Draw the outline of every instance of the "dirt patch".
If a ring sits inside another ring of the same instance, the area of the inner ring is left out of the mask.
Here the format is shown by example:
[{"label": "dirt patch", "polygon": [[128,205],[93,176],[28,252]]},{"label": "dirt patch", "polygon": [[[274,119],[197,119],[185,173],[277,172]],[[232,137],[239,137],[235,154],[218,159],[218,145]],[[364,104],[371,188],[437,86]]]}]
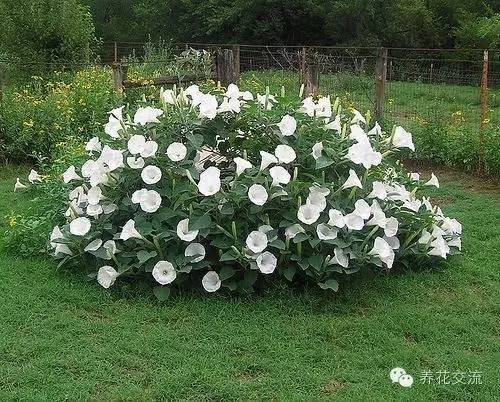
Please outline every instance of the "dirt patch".
[{"label": "dirt patch", "polygon": [[337,380],[331,380],[325,384],[322,389],[324,393],[331,395],[337,392],[345,387],[345,383],[342,382]]}]

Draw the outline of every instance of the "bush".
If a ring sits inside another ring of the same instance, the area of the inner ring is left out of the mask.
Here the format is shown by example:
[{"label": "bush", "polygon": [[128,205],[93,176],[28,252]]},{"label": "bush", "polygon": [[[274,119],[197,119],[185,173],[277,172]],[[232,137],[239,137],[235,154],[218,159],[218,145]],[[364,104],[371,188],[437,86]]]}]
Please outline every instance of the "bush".
[{"label": "bush", "polygon": [[[328,97],[318,99],[263,95],[254,96],[231,85],[226,93],[216,90],[204,95],[195,85],[181,92],[164,91],[160,103],[144,104],[136,110],[120,108],[112,110],[104,134],[91,138],[86,147],[91,157],[82,165],[72,165],[63,174],[69,205],[66,224],[54,228],[50,240],[51,249],[62,264],[70,264],[88,272],[106,289],[118,279],[144,279],[156,283],[154,291],[158,298],[165,300],[174,286],[202,286],[209,293],[222,287],[245,294],[274,277],[282,277],[289,281],[308,279],[323,289],[337,290],[339,277],[364,269],[390,270],[394,264],[413,265],[457,253],[460,248],[461,225],[455,220],[447,218],[425,198],[416,198],[426,186],[439,184],[435,175],[427,182],[404,172],[396,159],[407,148],[413,148],[411,135],[399,126],[388,135],[356,111],[347,113],[340,110],[338,99],[332,106]],[[31,182],[42,179],[32,172]]]},{"label": "bush", "polygon": [[111,73],[109,69],[95,67],[73,73],[55,73],[51,78],[32,77],[32,83],[18,88],[12,88],[5,93],[0,104],[0,158],[6,160],[20,161],[40,157],[50,157],[55,145],[71,136],[77,136],[81,138],[82,144],[93,132],[101,130],[101,123],[109,109],[118,101],[113,89]]}]

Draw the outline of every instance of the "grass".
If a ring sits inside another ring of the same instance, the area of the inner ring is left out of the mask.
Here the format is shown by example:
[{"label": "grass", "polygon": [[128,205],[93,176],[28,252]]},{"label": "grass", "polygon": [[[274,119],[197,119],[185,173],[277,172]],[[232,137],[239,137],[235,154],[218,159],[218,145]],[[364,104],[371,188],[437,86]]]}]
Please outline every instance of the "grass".
[{"label": "grass", "polygon": [[[442,179],[443,187],[432,194],[447,213],[463,222],[465,253],[442,269],[377,276],[366,274],[344,284],[337,294],[325,295],[315,289],[302,290],[277,287],[258,297],[236,298],[220,295],[189,294],[176,297],[165,304],[158,302],[147,291],[117,288],[109,292],[73,273],[57,270],[52,260],[39,257],[24,259],[1,253],[0,266],[0,400],[141,400],[164,399],[202,400],[263,399],[298,400],[338,399],[344,400],[494,400],[500,393],[498,378],[498,315],[499,287],[498,256],[500,252],[500,196],[496,186],[465,188],[471,178],[456,176]],[[26,196],[11,192],[15,177],[26,173],[24,168],[9,167],[0,170],[0,217],[28,206]],[[482,384],[420,384],[421,372],[481,370]],[[395,366],[403,367],[416,378],[410,390],[391,383],[387,374]],[[0,231],[7,229],[3,218]]]}]

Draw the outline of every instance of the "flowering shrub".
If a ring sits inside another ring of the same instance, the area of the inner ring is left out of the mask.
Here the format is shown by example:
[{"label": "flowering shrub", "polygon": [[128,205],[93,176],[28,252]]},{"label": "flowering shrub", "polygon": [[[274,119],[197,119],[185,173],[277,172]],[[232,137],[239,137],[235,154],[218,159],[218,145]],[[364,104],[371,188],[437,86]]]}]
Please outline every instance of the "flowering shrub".
[{"label": "flowering shrub", "polygon": [[[61,263],[74,263],[89,269],[103,287],[108,288],[118,280],[132,277],[148,279],[156,283],[155,295],[165,300],[173,285],[200,285],[209,293],[224,287],[233,291],[250,292],[258,281],[280,276],[290,281],[307,277],[323,289],[337,290],[339,277],[364,269],[390,270],[396,263],[407,265],[455,254],[461,249],[461,224],[447,217],[419,193],[427,186],[439,186],[437,177],[422,181],[417,173],[406,174],[397,161],[399,154],[414,149],[411,135],[400,126],[387,133],[356,110],[343,111],[337,99],[332,105],[328,96],[317,99],[242,92],[234,85],[204,93],[195,84],[186,89],[163,91],[157,104],[143,104],[135,110],[120,107],[111,111],[103,134],[92,138],[85,147],[90,157],[80,166],[71,165],[62,175],[68,194],[67,224],[55,227],[50,237],[50,248]],[[28,179],[34,183],[44,179],[33,171]]]}]

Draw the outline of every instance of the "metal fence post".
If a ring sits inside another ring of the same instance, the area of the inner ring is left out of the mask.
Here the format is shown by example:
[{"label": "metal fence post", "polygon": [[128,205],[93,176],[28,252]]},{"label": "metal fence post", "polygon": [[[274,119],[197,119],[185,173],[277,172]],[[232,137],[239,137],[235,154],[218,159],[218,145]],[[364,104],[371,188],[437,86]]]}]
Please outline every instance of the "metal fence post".
[{"label": "metal fence post", "polygon": [[378,53],[376,65],[375,78],[375,113],[374,113],[376,121],[381,121],[383,117],[383,113],[385,93],[385,87],[387,76],[387,68],[388,52],[387,48],[379,48]]},{"label": "metal fence post", "polygon": [[479,152],[479,156],[478,173],[484,173],[485,167],[485,163],[484,159],[485,155],[485,134],[484,132],[489,122],[488,115],[488,80],[489,58],[489,54],[488,50],[484,50],[483,57],[483,64],[481,81],[480,92],[481,113],[480,130],[479,136],[480,136]]}]

